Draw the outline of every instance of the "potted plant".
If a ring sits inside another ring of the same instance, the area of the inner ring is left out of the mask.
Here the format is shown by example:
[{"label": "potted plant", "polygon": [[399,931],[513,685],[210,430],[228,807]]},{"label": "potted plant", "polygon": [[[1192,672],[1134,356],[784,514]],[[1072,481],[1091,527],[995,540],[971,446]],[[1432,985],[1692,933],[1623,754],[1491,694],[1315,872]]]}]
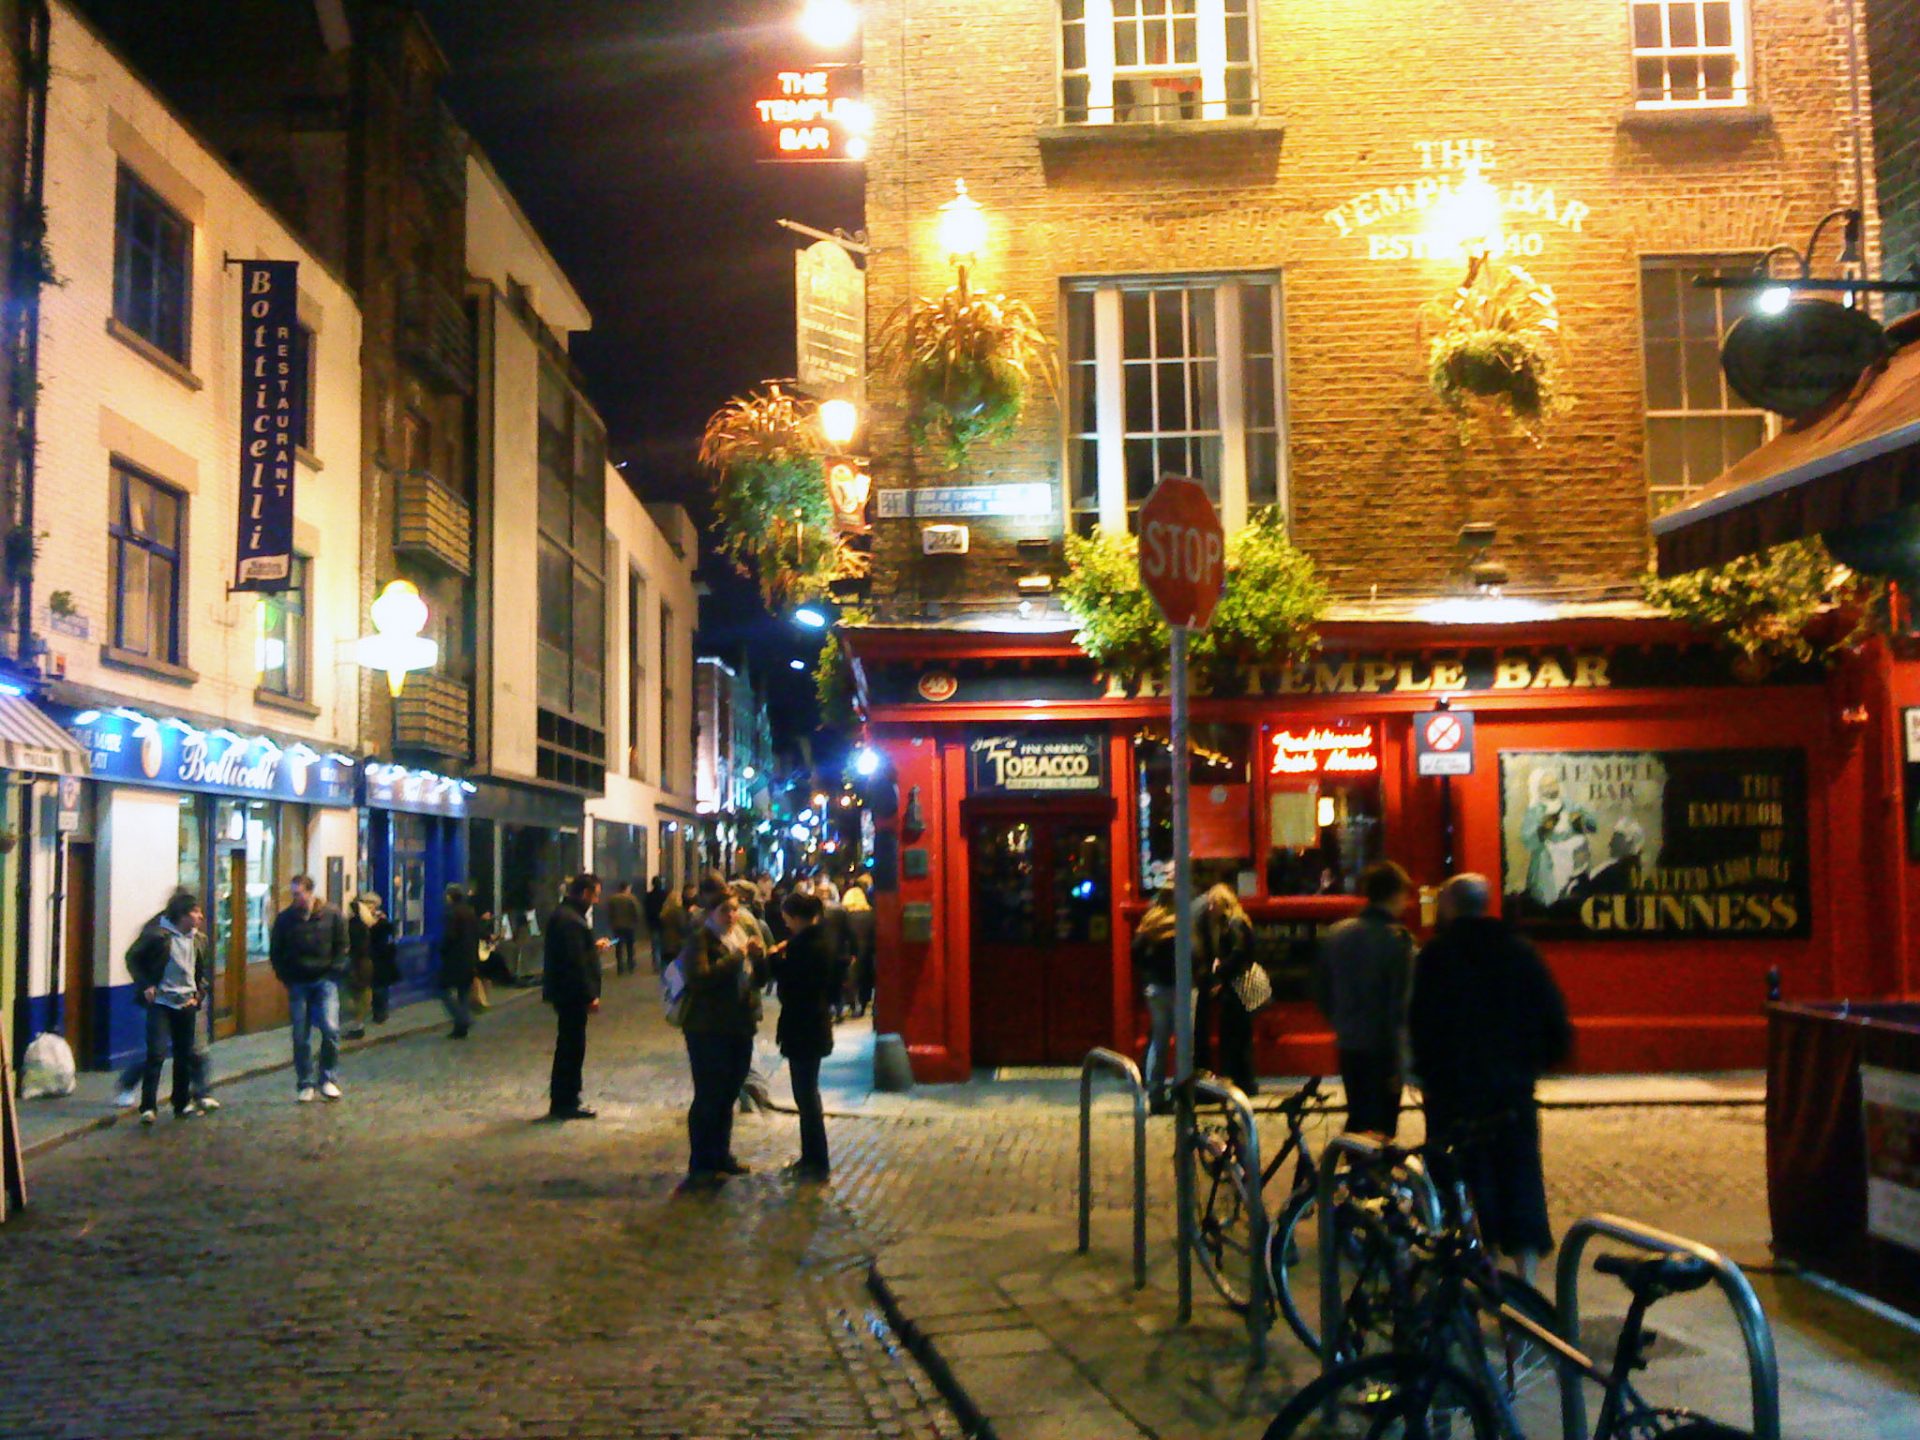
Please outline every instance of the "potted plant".
[{"label": "potted plant", "polygon": [[1523,269],[1482,255],[1471,260],[1466,278],[1454,292],[1429,304],[1428,381],[1433,392],[1463,423],[1464,433],[1476,408],[1487,405],[1504,409],[1521,430],[1538,444],[1545,421],[1567,406],[1557,387],[1556,373],[1563,336],[1554,292]]},{"label": "potted plant", "polygon": [[891,316],[878,337],[878,366],[895,379],[906,395],[909,433],[916,444],[931,444],[956,468],[975,444],[1005,435],[1016,427],[1036,378],[1052,392],[1055,380],[1052,347],[1028,305],[1001,295],[979,295],[961,283],[936,300],[914,299]]},{"label": "potted plant", "polygon": [[1666,579],[1650,576],[1643,587],[1647,601],[1657,608],[1713,634],[1737,651],[1733,667],[1737,677],[1751,683],[1764,679],[1780,664],[1817,662],[1831,667],[1860,647],[1868,627],[1873,585],[1836,562],[1818,539],[1808,539],[1775,547],[1767,552]]}]

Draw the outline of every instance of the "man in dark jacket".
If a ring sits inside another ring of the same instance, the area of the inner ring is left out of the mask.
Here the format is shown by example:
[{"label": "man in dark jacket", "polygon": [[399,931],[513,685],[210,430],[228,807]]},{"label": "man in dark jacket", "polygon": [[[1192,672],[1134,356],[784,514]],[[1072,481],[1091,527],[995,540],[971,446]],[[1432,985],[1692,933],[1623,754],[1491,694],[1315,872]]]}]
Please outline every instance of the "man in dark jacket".
[{"label": "man in dark jacket", "polygon": [[[277,917],[271,931],[270,958],[273,970],[288,991],[297,1098],[303,1104],[319,1098],[334,1102],[343,1097],[338,1081],[340,1014],[340,984],[349,967],[350,945],[346,920],[317,894],[311,876],[297,874],[290,883],[291,902]],[[311,1031],[320,1030],[319,1084],[316,1092],[311,1050]]]},{"label": "man in dark jacket", "polygon": [[1334,927],[1320,945],[1313,976],[1315,999],[1333,1027],[1348,1110],[1347,1130],[1393,1137],[1396,1133],[1402,1094],[1401,1056],[1413,958],[1413,940],[1399,922],[1412,890],[1407,873],[1389,860],[1369,866],[1360,879],[1366,904],[1361,914]]},{"label": "man in dark jacket", "polygon": [[780,1006],[775,1038],[788,1063],[800,1129],[801,1155],[790,1171],[799,1180],[824,1180],[829,1176],[830,1164],[819,1083],[820,1063],[833,1049],[833,1007],[845,984],[840,964],[820,923],[822,903],[812,895],[795,893],[785,897],[782,908],[790,936],[782,951],[772,958],[772,973],[779,986]]},{"label": "man in dark jacket", "polygon": [[[1530,1279],[1538,1259],[1554,1245],[1547,1213],[1534,1086],[1540,1074],[1565,1060],[1572,1037],[1561,991],[1531,944],[1490,913],[1491,888],[1484,875],[1462,874],[1448,881],[1440,895],[1441,932],[1423,949],[1417,961],[1409,1017],[1414,1066],[1424,1090],[1429,1136],[1457,1145],[1453,1158],[1473,1197],[1486,1242],[1513,1257],[1522,1276]],[[1435,1176],[1445,1178],[1444,1161]]]},{"label": "man in dark jacket", "polygon": [[601,894],[599,877],[587,872],[569,881],[562,900],[548,918],[544,939],[543,1000],[555,1008],[557,1033],[550,1083],[550,1118],[561,1121],[594,1119],[597,1112],[581,1104],[582,1072],[586,1048],[588,1016],[599,1009],[602,977],[601,952],[608,942],[594,938],[586,916]]},{"label": "man in dark jacket", "polygon": [[450,885],[445,892],[446,905],[439,951],[439,984],[442,1002],[452,1022],[449,1039],[465,1039],[470,1030],[472,1019],[467,998],[479,966],[479,948],[484,932],[484,926],[466,891],[460,885]]},{"label": "man in dark jacket", "polygon": [[656,973],[662,972],[667,960],[675,957],[665,954],[665,939],[661,918],[669,898],[668,887],[664,875],[655,874],[642,900],[642,906],[653,955],[653,967]]},{"label": "man in dark jacket", "polygon": [[159,1077],[170,1049],[173,1061],[172,1107],[176,1118],[185,1119],[218,1106],[206,1098],[208,1049],[200,1021],[211,995],[211,972],[201,928],[202,912],[199,900],[189,890],[176,890],[162,912],[147,923],[127,957],[136,998],[147,1009],[146,1046],[139,1105],[141,1125],[150,1126],[156,1122]]},{"label": "man in dark jacket", "polygon": [[637,969],[636,949],[641,923],[641,907],[638,898],[633,895],[631,881],[622,881],[607,902],[607,920],[614,944],[617,974],[628,974]]}]

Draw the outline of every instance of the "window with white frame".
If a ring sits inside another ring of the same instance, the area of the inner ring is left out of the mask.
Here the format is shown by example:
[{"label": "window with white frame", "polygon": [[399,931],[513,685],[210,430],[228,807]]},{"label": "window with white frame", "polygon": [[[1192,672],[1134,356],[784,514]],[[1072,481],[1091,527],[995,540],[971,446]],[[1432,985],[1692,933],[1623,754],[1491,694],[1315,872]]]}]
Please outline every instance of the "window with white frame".
[{"label": "window with white frame", "polygon": [[1636,105],[1641,109],[1690,108],[1746,105],[1750,100],[1750,63],[1746,0],[1630,0]]},{"label": "window with white frame", "polygon": [[1751,273],[1758,256],[1643,257],[1641,281],[1644,377],[1646,406],[1646,463],[1651,510],[1656,517],[1686,500],[1767,439],[1771,424],[1768,413],[1745,403],[1728,385],[1719,358],[1726,333],[1754,304],[1759,291],[1704,288],[1693,283],[1700,275]]},{"label": "window with white frame", "polygon": [[1086,534],[1097,523],[1111,531],[1131,526],[1133,514],[1165,473],[1189,476],[1203,482],[1229,528],[1239,528],[1253,508],[1285,502],[1285,468],[1281,288],[1277,275],[1111,281],[1070,285],[1067,292],[1069,356],[1067,395],[1068,501],[1076,530]]},{"label": "window with white frame", "polygon": [[1171,123],[1254,115],[1257,95],[1250,0],[1061,0],[1062,117],[1068,124]]}]

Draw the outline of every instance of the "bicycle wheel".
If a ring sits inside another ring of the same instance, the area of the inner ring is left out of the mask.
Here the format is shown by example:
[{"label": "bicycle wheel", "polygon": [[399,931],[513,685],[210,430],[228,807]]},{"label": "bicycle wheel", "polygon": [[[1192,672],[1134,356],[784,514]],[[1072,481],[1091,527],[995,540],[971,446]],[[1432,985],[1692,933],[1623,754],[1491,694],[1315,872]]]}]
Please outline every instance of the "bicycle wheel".
[{"label": "bicycle wheel", "polygon": [[1235,1122],[1230,1116],[1216,1126],[1212,1116],[1196,1115],[1194,1130],[1188,1142],[1193,1159],[1195,1175],[1193,1252],[1220,1297],[1237,1312],[1245,1313],[1251,1301],[1256,1257],[1253,1236],[1253,1185],[1244,1166],[1244,1152]]},{"label": "bicycle wheel", "polygon": [[1488,1402],[1469,1379],[1450,1366],[1418,1356],[1379,1355],[1344,1363],[1312,1381],[1287,1402],[1264,1433],[1263,1440],[1496,1440],[1496,1426]]},{"label": "bicycle wheel", "polygon": [[[1356,1210],[1344,1185],[1336,1189],[1338,1273],[1344,1323],[1349,1333],[1341,1348],[1341,1358],[1352,1359],[1391,1340],[1394,1296],[1389,1271],[1390,1256],[1378,1246],[1383,1238],[1370,1218]],[[1270,1233],[1266,1255],[1269,1289],[1292,1331],[1309,1350],[1319,1354],[1321,1315],[1320,1227],[1316,1192],[1304,1189],[1294,1195]]]},{"label": "bicycle wheel", "polygon": [[[1558,1424],[1557,1356],[1530,1331],[1505,1318],[1480,1311],[1477,1328],[1483,1360],[1469,1364],[1466,1356],[1454,1359],[1470,1374],[1480,1374],[1512,1419],[1521,1434],[1542,1433]],[[1559,1336],[1558,1314],[1554,1306],[1539,1290],[1518,1276],[1503,1270],[1496,1275],[1500,1302],[1549,1334]]]}]

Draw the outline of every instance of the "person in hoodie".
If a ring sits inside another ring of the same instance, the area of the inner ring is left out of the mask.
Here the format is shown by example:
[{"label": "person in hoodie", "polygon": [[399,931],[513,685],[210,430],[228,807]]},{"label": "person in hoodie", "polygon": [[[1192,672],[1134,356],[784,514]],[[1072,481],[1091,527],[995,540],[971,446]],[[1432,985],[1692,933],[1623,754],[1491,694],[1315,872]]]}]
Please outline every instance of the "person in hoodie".
[{"label": "person in hoodie", "polygon": [[202,911],[199,899],[186,889],[175,890],[163,911],[147,923],[127,957],[137,999],[147,1009],[146,1048],[139,1103],[140,1123],[149,1127],[156,1122],[159,1079],[170,1049],[173,1061],[172,1106],[175,1117],[183,1120],[218,1107],[206,1095],[208,1075],[208,1047],[201,1021],[211,996],[211,970],[201,929]]},{"label": "person in hoodie", "polygon": [[[346,919],[316,892],[312,878],[303,874],[292,878],[290,904],[277,916],[270,935],[270,960],[275,974],[287,989],[298,1102],[337,1101],[344,1095],[338,1083],[340,1024],[340,987],[350,964],[350,941]],[[311,1043],[312,1030],[320,1031],[318,1083],[316,1090]]]},{"label": "person in hoodie", "polygon": [[1511,1257],[1520,1276],[1531,1279],[1539,1259],[1554,1248],[1546,1202],[1535,1086],[1540,1075],[1565,1060],[1572,1036],[1562,993],[1532,944],[1490,913],[1492,890],[1485,876],[1461,873],[1445,883],[1439,898],[1440,931],[1422,950],[1417,961],[1408,1018],[1414,1067],[1423,1087],[1429,1137],[1453,1148],[1450,1155],[1435,1156],[1436,1180],[1457,1173],[1471,1193],[1486,1243]]}]

